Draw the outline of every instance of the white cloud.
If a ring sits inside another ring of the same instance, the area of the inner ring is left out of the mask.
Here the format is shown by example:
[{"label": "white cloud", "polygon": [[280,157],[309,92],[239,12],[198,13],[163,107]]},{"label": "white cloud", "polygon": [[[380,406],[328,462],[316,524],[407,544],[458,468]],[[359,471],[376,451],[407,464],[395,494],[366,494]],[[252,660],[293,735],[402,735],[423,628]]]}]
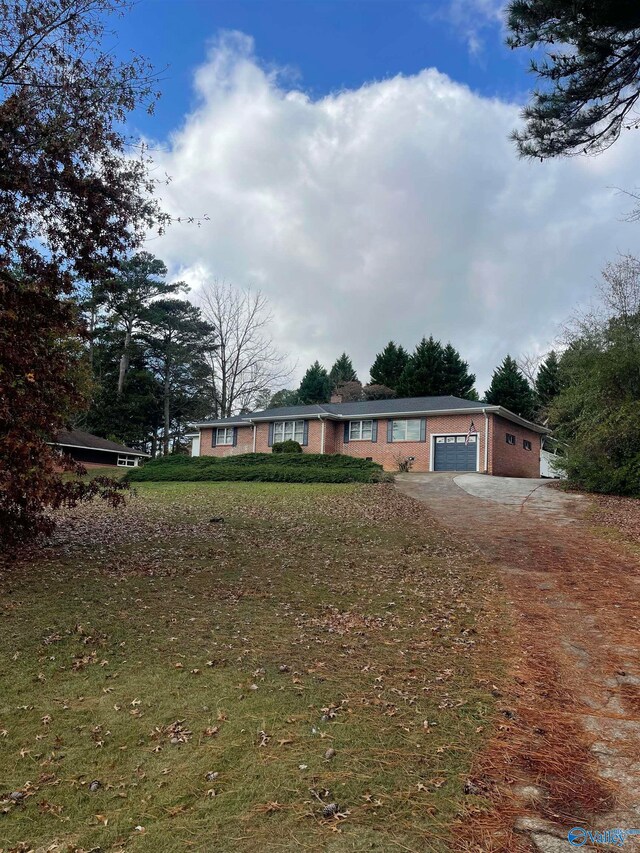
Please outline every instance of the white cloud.
[{"label": "white cloud", "polygon": [[505,6],[504,0],[447,0],[434,5],[432,1],[421,6],[421,15],[426,21],[441,20],[448,24],[466,44],[468,52],[473,59],[481,59],[485,46],[485,37],[491,30],[495,34],[496,30],[504,35],[504,28]]},{"label": "white cloud", "polygon": [[252,40],[240,34],[226,34],[212,46],[208,61],[194,76],[199,102],[157,160],[173,179],[162,196],[166,208],[175,215],[207,213],[211,219],[200,228],[178,224],[148,247],[195,286],[210,276],[261,288],[270,300],[283,350],[298,356],[301,371],[316,357],[329,366],[338,354],[347,349],[364,379],[375,353],[391,338],[411,348],[425,334],[453,341],[478,375],[478,389],[483,393],[493,368],[504,355],[544,348],[553,338],[557,325],[589,291],[603,263],[618,251],[635,249],[638,227],[619,221],[625,202],[610,187],[635,185],[636,139],[625,138],[600,158],[537,163],[519,161],[507,136],[517,121],[519,106],[483,98],[432,69],[410,77],[397,77],[314,100],[285,84],[276,71],[264,69],[254,55]]}]

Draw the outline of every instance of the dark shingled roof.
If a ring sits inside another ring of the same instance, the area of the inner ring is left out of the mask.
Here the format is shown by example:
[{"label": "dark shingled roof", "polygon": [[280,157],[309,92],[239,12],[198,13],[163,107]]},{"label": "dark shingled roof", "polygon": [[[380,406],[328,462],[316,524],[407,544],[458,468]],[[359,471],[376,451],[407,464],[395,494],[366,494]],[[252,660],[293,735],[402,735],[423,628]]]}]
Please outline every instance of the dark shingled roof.
[{"label": "dark shingled roof", "polygon": [[57,434],[55,441],[51,443],[57,446],[93,449],[101,450],[140,456],[150,456],[147,453],[127,447],[104,438],[98,437],[80,430],[73,430],[71,431],[62,431]]},{"label": "dark shingled roof", "polygon": [[252,420],[267,420],[288,417],[302,418],[323,415],[339,419],[343,417],[426,413],[467,410],[478,411],[485,407],[481,403],[451,396],[435,396],[431,397],[402,398],[366,401],[291,406],[262,410],[223,419],[212,419],[197,426],[247,424]]}]

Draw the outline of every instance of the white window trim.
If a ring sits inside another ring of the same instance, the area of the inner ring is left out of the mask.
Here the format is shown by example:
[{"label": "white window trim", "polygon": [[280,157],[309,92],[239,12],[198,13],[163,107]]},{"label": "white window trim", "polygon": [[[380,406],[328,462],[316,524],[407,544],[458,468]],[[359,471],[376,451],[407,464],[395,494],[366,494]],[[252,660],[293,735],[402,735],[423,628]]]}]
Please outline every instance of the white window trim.
[{"label": "white window trim", "polygon": [[[277,421],[273,423],[273,443],[279,443],[284,441],[293,440],[302,445],[304,441],[304,419],[292,419],[288,420]],[[293,432],[291,438],[286,438],[285,435],[287,424],[293,424]],[[275,435],[279,427],[281,431],[281,437]],[[295,437],[298,433],[301,434],[299,438]],[[299,431],[297,425],[302,425]]]},{"label": "white window trim", "polygon": [[[349,442],[356,441],[364,441],[373,442],[373,426],[374,420],[370,418],[367,419],[358,419],[350,420],[348,429],[349,435]],[[351,434],[351,429],[353,424],[360,424],[360,437],[353,437]],[[370,434],[367,438],[362,436],[363,424],[365,423],[370,424]]]},{"label": "white window trim", "polygon": [[[392,420],[392,443],[396,444],[403,443],[420,443],[421,425],[422,418],[409,417],[397,418],[393,417]],[[419,423],[419,429],[418,438],[403,438],[395,439],[393,436],[393,425],[398,422],[404,422],[408,424],[409,421],[414,421]]]},{"label": "white window trim", "polygon": [[[234,427],[216,427],[216,446],[232,446],[233,442],[234,432],[233,434]],[[224,433],[224,440],[220,440],[220,433]],[[230,436],[230,440],[226,440],[228,433]]]},{"label": "white window trim", "polygon": [[137,467],[139,461],[138,457],[128,454],[118,454],[117,459],[117,467]]},{"label": "white window trim", "polygon": [[[430,454],[429,465],[429,471],[433,473],[435,462],[435,454],[436,438],[441,437],[466,435],[466,433],[460,432],[451,432],[447,433],[432,433],[429,437]],[[476,473],[480,472],[480,439],[481,435],[478,430],[471,434],[476,436]],[[452,472],[455,473],[466,473],[464,472]],[[469,474],[474,472],[465,472]]]}]

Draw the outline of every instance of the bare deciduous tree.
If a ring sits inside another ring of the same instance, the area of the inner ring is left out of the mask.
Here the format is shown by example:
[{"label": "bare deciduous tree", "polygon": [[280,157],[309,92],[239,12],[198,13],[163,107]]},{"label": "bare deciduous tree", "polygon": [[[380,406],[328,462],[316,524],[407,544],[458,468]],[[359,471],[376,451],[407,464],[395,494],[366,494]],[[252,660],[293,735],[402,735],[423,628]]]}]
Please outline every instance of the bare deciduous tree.
[{"label": "bare deciduous tree", "polygon": [[640,310],[640,260],[629,254],[621,254],[617,261],[608,263],[602,270],[602,281],[598,286],[598,291],[606,311],[612,316],[619,316],[624,320],[637,315]]},{"label": "bare deciduous tree", "polygon": [[539,367],[545,358],[545,354],[527,353],[522,353],[516,360],[517,365],[520,370],[532,387],[534,387]]},{"label": "bare deciduous tree", "polygon": [[243,411],[248,411],[255,407],[257,398],[266,391],[283,385],[291,374],[286,357],[277,350],[269,333],[269,328],[272,318],[266,298],[260,291],[244,290],[217,280],[204,286],[197,297],[205,320],[214,327],[217,348],[208,355],[211,377],[213,413],[217,417],[228,417]]}]

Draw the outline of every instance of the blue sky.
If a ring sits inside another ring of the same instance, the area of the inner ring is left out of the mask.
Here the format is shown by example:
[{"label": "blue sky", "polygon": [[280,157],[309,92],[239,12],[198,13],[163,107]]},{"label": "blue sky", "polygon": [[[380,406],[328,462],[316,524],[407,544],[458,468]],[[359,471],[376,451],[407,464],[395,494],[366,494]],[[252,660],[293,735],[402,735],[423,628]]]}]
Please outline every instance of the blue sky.
[{"label": "blue sky", "polygon": [[427,67],[435,67],[453,79],[466,84],[484,96],[522,101],[530,81],[526,72],[528,57],[507,49],[496,11],[498,4],[488,0],[458,0],[454,2],[417,2],[406,0],[137,0],[132,12],[117,24],[117,49],[124,55],[131,46],[150,59],[161,75],[162,98],[152,120],[138,115],[138,126],[158,139],[175,127],[194,102],[191,86],[193,70],[205,60],[208,42],[223,30],[237,30],[253,37],[262,63],[288,69],[292,83],[315,98],[340,89],[355,89],[365,83],[401,74],[412,75]]},{"label": "blue sky", "polygon": [[541,354],[554,345],[563,321],[592,294],[601,268],[619,252],[638,252],[639,228],[623,220],[628,204],[615,188],[637,186],[637,140],[631,133],[600,157],[541,162],[520,160],[510,138],[533,82],[526,71],[530,56],[506,49],[499,0],[444,0],[422,3],[399,0],[232,0],[138,0],[131,14],[119,21],[110,45],[123,55],[131,48],[148,57],[160,72],[162,96],[154,116],[132,115],[130,126],[151,140],[162,205],[174,217],[207,217],[200,227],[174,223],[163,236],[150,235],[145,247],[166,262],[173,277],[188,281],[194,302],[215,278],[241,288],[260,289],[272,307],[272,335],[293,369],[293,385],[315,358],[328,366],[346,349],[364,381],[375,355],[391,338],[411,350],[424,334],[454,343],[477,375],[481,394],[504,355]]}]

